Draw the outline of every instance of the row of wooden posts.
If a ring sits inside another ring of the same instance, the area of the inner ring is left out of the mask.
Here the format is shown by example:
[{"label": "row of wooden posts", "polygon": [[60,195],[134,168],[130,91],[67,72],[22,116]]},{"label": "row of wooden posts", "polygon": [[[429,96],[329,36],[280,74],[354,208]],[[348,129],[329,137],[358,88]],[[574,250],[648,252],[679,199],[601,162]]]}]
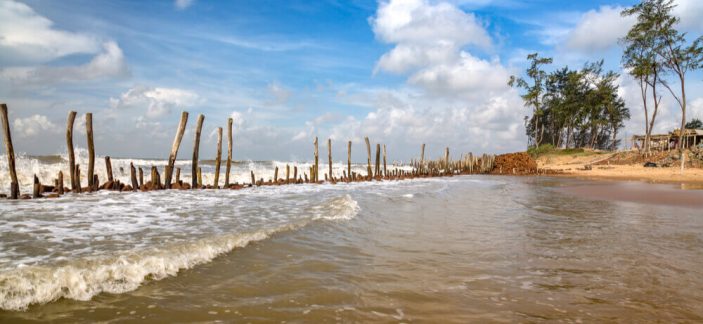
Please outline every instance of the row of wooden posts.
[{"label": "row of wooden posts", "polygon": [[[73,140],[73,134],[76,112],[71,110],[68,114],[66,133],[70,189],[64,187],[64,174],[60,170],[53,186],[43,185],[35,174],[34,177],[33,196],[21,195],[15,167],[15,160],[10,131],[7,106],[0,103],[0,116],[2,120],[5,144],[11,181],[9,199],[28,198],[55,197],[68,192],[78,193],[102,190],[136,191],[145,191],[166,189],[219,188],[219,179],[222,154],[222,127],[217,127],[217,152],[215,162],[214,185],[204,185],[202,179],[202,171],[199,165],[199,148],[204,116],[199,113],[196,122],[192,160],[191,184],[180,181],[181,168],[175,168],[176,159],[188,120],[189,112],[182,112],[180,120],[164,172],[163,181],[158,169],[152,165],[149,182],[144,182],[144,171],[130,163],[130,184],[123,184],[113,176],[111,160],[109,156],[105,157],[107,181],[100,185],[99,178],[95,171],[95,150],[93,136],[92,113],[86,113],[85,122],[88,151],[87,187],[82,187],[80,178],[81,170],[75,159]],[[329,170],[324,175],[324,181],[329,183],[380,180],[399,180],[408,178],[446,176],[460,174],[486,173],[492,170],[495,160],[493,155],[484,155],[476,158],[471,154],[463,155],[459,161],[450,160],[448,147],[443,158],[433,161],[424,161],[425,143],[421,147],[421,156],[419,161],[411,161],[412,170],[388,170],[386,145],[376,144],[375,166],[372,170],[370,141],[366,136],[365,141],[367,153],[367,171],[365,175],[351,171],[351,140],[347,144],[347,168],[339,178],[333,176],[332,143],[331,138],[327,141]],[[232,131],[233,119],[229,118],[227,123],[228,149],[225,170],[224,188],[233,189],[240,189],[246,186],[252,186],[306,183],[320,183],[318,138],[314,138],[314,164],[310,166],[309,173],[298,174],[298,168],[294,165],[292,179],[290,166],[286,165],[285,178],[278,178],[279,169],[275,167],[273,178],[265,182],[263,178],[257,179],[251,170],[251,184],[230,183],[230,173],[232,165],[233,138]],[[383,150],[381,165],[381,146]],[[175,169],[175,181],[172,177]]]}]

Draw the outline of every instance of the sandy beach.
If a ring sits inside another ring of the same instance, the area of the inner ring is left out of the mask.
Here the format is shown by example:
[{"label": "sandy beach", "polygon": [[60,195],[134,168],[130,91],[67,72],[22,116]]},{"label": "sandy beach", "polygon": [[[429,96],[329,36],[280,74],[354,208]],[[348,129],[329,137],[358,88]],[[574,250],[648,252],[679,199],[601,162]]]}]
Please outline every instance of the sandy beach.
[{"label": "sandy beach", "polygon": [[[573,155],[548,155],[537,158],[538,168],[545,170],[560,171],[564,173],[559,176],[576,177],[590,179],[629,180],[638,180],[655,183],[678,183],[685,184],[686,189],[703,188],[703,169],[697,168],[687,168],[682,175],[680,168],[676,167],[645,167],[641,164],[619,165],[607,164],[607,159],[613,155],[612,153],[605,154]],[[586,168],[591,164],[591,170]]]}]

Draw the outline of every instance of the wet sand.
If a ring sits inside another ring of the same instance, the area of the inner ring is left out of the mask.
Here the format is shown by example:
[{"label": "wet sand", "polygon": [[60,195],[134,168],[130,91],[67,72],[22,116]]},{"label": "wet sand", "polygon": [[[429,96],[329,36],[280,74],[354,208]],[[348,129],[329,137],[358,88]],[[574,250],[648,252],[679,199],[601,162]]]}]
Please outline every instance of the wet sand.
[{"label": "wet sand", "polygon": [[580,197],[613,201],[623,201],[640,203],[698,208],[703,208],[703,190],[695,190],[700,187],[684,184],[679,185],[671,184],[658,184],[646,183],[639,181],[632,181],[626,182],[620,181],[604,180],[597,182],[583,182],[570,186],[560,187],[560,191]]}]

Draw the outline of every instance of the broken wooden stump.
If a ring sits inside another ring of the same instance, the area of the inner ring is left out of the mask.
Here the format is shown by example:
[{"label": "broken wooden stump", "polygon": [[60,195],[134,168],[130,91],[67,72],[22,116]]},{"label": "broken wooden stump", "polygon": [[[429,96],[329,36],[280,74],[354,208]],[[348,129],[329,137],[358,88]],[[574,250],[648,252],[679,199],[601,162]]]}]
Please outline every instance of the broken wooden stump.
[{"label": "broken wooden stump", "polygon": [[202,126],[204,119],[204,115],[200,114],[197,119],[196,126],[193,151],[192,164],[192,174],[191,172],[192,180],[192,188],[197,188],[201,185],[198,182],[198,177],[195,176],[198,174],[199,167],[198,169],[198,155]]},{"label": "broken wooden stump", "polygon": [[20,194],[19,184],[16,171],[14,150],[11,136],[10,127],[8,116],[8,110],[6,104],[2,103],[0,106],[0,118],[2,119],[2,123],[4,136],[5,150],[8,160],[8,164],[11,181],[10,186],[10,199],[18,199]]}]

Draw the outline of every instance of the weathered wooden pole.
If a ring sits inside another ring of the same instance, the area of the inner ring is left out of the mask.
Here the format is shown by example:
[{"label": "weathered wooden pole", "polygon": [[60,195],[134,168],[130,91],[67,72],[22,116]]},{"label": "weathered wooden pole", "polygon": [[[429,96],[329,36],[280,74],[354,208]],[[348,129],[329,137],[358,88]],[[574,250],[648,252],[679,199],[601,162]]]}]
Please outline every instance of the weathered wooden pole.
[{"label": "weathered wooden pole", "polygon": [[94,185],[94,173],[95,155],[93,135],[92,113],[86,113],[85,117],[86,129],[87,141],[89,158],[87,174],[88,184],[89,191],[93,191]]},{"label": "weathered wooden pole", "polygon": [[63,195],[65,191],[64,189],[64,185],[63,180],[64,182],[63,176],[63,172],[61,171],[59,171],[58,176],[57,186],[59,195]]},{"label": "weathered wooden pole", "polygon": [[70,111],[68,114],[66,134],[67,148],[68,152],[69,168],[69,172],[71,188],[75,191],[76,187],[75,174],[75,159],[73,143],[73,127],[76,115],[76,111]]},{"label": "weathered wooden pole", "polygon": [[328,160],[329,168],[328,166],[329,172],[328,174],[331,182],[333,178],[333,167],[332,152],[332,148],[331,139],[328,138]]},{"label": "weathered wooden pole", "polygon": [[157,171],[155,166],[152,166],[151,169],[151,190],[157,190],[159,189],[159,185],[157,182]]},{"label": "weathered wooden pole", "polygon": [[233,129],[232,131],[233,123],[233,118],[229,118],[228,121],[228,154],[226,164],[225,183],[225,187],[229,187],[230,173],[232,161],[233,149]]},{"label": "weathered wooden pole", "polygon": [[278,182],[278,173],[279,169],[277,165],[275,168],[274,175],[274,180],[273,180],[276,185]]},{"label": "weathered wooden pole", "polygon": [[250,171],[251,175],[251,185],[254,186],[256,184],[255,177],[253,170]]},{"label": "weathered wooden pole", "polygon": [[73,192],[80,193],[82,192],[81,184],[80,171],[80,166],[81,165],[77,164],[75,166],[75,173],[74,171],[75,179],[75,183],[76,187],[74,188]]},{"label": "weathered wooden pole", "polygon": [[4,135],[4,140],[7,158],[8,158],[8,164],[11,181],[10,186],[10,199],[18,199],[20,194],[19,185],[16,172],[14,150],[11,137],[10,127],[8,115],[8,110],[6,104],[2,103],[0,106],[0,116],[2,120]]},{"label": "weathered wooden pole", "polygon": [[198,181],[197,177],[198,171],[198,154],[199,148],[200,138],[204,116],[201,114],[199,114],[196,124],[196,129],[195,133],[194,142],[192,162],[192,188],[194,189],[198,187]]},{"label": "weathered wooden pole", "polygon": [[217,189],[219,185],[219,176],[221,163],[222,147],[222,139],[223,131],[222,127],[218,127],[217,130],[217,153],[215,163],[215,169],[214,182],[213,186],[216,190]]},{"label": "weathered wooden pole", "polygon": [[139,184],[137,180],[135,167],[134,166],[132,162],[130,162],[130,176],[131,182],[133,189],[133,191],[137,191],[139,188]]},{"label": "weathered wooden pole", "polygon": [[175,183],[179,183],[180,185],[180,174],[181,170],[180,168],[176,168],[176,172]]},{"label": "weathered wooden pole", "polygon": [[139,187],[142,187],[144,184],[144,175],[143,170],[140,166],[138,170],[139,172]]},{"label": "weathered wooden pole", "polygon": [[287,163],[286,166],[286,179],[285,183],[288,184],[290,183],[290,167]]},{"label": "weathered wooden pole", "polygon": [[383,175],[386,176],[387,176],[387,155],[386,146],[384,143],[383,148]]},{"label": "weathered wooden pole", "polygon": [[41,188],[41,185],[38,178],[36,174],[34,174],[33,187],[33,193],[32,197],[35,198],[40,198],[41,196],[41,191],[40,193]]},{"label": "weathered wooden pole", "polygon": [[425,148],[425,144],[423,143],[421,147],[421,152],[420,167],[421,173],[423,169],[424,171],[424,158]]},{"label": "weathered wooden pole", "polygon": [[298,170],[297,166],[294,166],[294,175],[293,177],[296,182],[297,182],[298,174]]},{"label": "weathered wooden pole", "polygon": [[311,175],[312,181],[316,183],[318,182],[319,162],[318,140],[318,139],[319,138],[315,137],[314,144],[314,175]]},{"label": "weathered wooden pole", "polygon": [[372,178],[371,158],[371,154],[370,143],[368,137],[365,137],[365,141],[367,150],[367,176],[369,180]]},{"label": "weathered wooden pole", "polygon": [[168,162],[168,166],[165,171],[164,180],[164,184],[166,189],[170,189],[172,181],[172,175],[179,148],[184,134],[187,123],[189,113],[183,110],[180,120],[176,135],[173,142]]},{"label": "weathered wooden pole", "polygon": [[108,182],[114,182],[112,167],[111,163],[111,159],[109,156],[105,156],[105,160],[106,170],[107,174]]},{"label": "weathered wooden pole", "polygon": [[380,173],[380,144],[377,144],[376,148],[375,171],[375,176],[378,177]]},{"label": "weathered wooden pole", "polygon": [[348,178],[351,173],[351,151],[352,141],[348,141],[348,162],[347,176]]},{"label": "weathered wooden pole", "polygon": [[449,149],[447,146],[445,149],[445,157],[444,161],[445,167],[445,173],[448,173],[449,171]]}]

